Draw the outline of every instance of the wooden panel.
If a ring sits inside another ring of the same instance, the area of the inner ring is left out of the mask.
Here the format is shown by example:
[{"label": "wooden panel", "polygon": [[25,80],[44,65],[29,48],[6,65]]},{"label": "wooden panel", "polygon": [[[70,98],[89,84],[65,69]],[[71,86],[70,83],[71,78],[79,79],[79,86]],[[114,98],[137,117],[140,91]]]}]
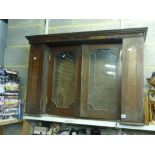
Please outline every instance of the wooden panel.
[{"label": "wooden panel", "polygon": [[26,113],[31,114],[39,114],[40,112],[40,101],[41,95],[42,77],[43,66],[44,52],[44,45],[40,45],[42,44],[38,45],[31,45],[29,61],[29,66],[28,79],[27,90],[26,107]]},{"label": "wooden panel", "polygon": [[3,126],[0,126],[0,135],[3,135]]},{"label": "wooden panel", "polygon": [[144,110],[145,114],[144,121],[145,125],[149,125],[149,98],[147,94],[144,99]]},{"label": "wooden panel", "polygon": [[119,45],[89,45],[85,46],[83,51],[82,66],[82,83],[81,104],[81,111],[80,116],[85,117],[94,118],[115,119],[119,119],[120,113],[120,107],[119,103],[120,99],[120,85],[119,81],[120,77],[120,52],[121,46]]},{"label": "wooden panel", "polygon": [[41,98],[41,103],[40,108],[41,106],[41,112],[42,114],[46,113],[46,108],[47,96],[46,94],[48,85],[47,81],[48,77],[48,64],[50,53],[50,49],[51,51],[50,47],[47,46],[45,47],[46,49],[44,53],[43,69],[42,78],[42,83]]},{"label": "wooden panel", "polygon": [[47,113],[56,115],[69,116],[79,116],[79,112],[80,92],[80,83],[81,59],[81,47],[79,46],[64,46],[62,47],[56,47],[51,49],[51,53],[49,59],[48,83],[47,94]]},{"label": "wooden panel", "polygon": [[146,27],[142,28],[138,28],[126,29],[106,30],[97,31],[83,32],[68,33],[60,34],[50,34],[45,36],[45,35],[27,36],[26,38],[28,39],[30,43],[48,43],[52,45],[54,44],[61,45],[59,44],[69,43],[68,45],[71,43],[77,43],[93,41],[93,42],[98,41],[96,42],[102,41],[109,40],[113,43],[119,40],[121,40],[121,38],[126,38],[139,36],[139,37],[141,36],[145,38],[146,37],[147,29]]},{"label": "wooden panel", "polygon": [[7,119],[5,120],[0,120],[0,135],[3,135],[4,130],[4,126],[10,125],[18,123],[23,123],[23,120],[15,119]]},{"label": "wooden panel", "polygon": [[18,123],[22,123],[23,121],[24,120],[14,119],[9,119],[11,120],[7,119],[9,120],[5,119],[7,120],[0,120],[0,126],[8,125]]},{"label": "wooden panel", "polygon": [[126,122],[143,123],[144,121],[143,101],[143,54],[143,49],[144,39],[140,37],[141,38],[138,37],[134,38],[123,39],[123,44],[122,63],[122,88],[121,107],[121,120],[122,122]]},{"label": "wooden panel", "polygon": [[30,126],[31,128],[30,123],[28,120],[24,120],[23,123],[23,132],[22,130],[24,136],[25,135],[30,135]]}]

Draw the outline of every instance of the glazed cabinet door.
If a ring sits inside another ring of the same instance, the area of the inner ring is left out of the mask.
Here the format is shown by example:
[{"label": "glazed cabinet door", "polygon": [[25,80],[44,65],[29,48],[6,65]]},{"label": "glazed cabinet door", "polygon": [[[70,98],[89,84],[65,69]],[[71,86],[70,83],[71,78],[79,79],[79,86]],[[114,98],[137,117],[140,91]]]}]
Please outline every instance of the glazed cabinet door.
[{"label": "glazed cabinet door", "polygon": [[81,74],[81,46],[64,46],[62,47],[56,47],[51,48],[51,51],[49,56],[48,75],[47,86],[48,84],[47,91],[47,113],[49,114],[65,116],[72,116],[74,117],[79,116],[80,96],[80,92],[81,86],[80,88]]},{"label": "glazed cabinet door", "polygon": [[41,95],[42,77],[43,68],[44,50],[45,46],[41,44],[33,44],[35,45],[31,45],[30,49],[29,64],[28,76],[27,85],[27,90],[26,103],[26,107],[25,112],[28,114],[39,114],[40,112],[40,103]]},{"label": "glazed cabinet door", "polygon": [[120,118],[120,88],[121,66],[121,60],[120,62],[121,56],[120,58],[121,52],[121,45],[116,44],[116,45],[111,44],[113,45],[108,44],[110,45],[84,45],[83,47],[82,62],[82,71],[81,88],[82,86],[81,95],[81,106],[80,115],[81,117],[92,118],[100,118],[110,120],[116,120]]},{"label": "glazed cabinet door", "polygon": [[143,99],[143,80],[144,82],[143,76],[144,78],[143,71],[143,49],[144,41],[143,37],[136,37],[134,38],[124,38],[123,40],[123,44],[122,63],[122,85],[121,114],[121,121],[125,123],[132,123],[130,124],[137,123],[144,123],[144,118]]}]

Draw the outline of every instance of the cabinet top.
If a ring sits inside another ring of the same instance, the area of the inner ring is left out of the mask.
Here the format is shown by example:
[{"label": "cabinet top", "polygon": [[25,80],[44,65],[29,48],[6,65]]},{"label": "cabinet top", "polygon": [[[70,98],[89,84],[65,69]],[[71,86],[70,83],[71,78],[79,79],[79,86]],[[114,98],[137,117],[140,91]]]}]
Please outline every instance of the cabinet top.
[{"label": "cabinet top", "polygon": [[68,33],[52,34],[36,35],[30,36],[26,36],[30,44],[41,43],[47,43],[53,45],[57,43],[82,43],[87,42],[102,41],[106,41],[110,40],[115,42],[116,41],[124,39],[122,38],[137,37],[143,37],[145,41],[148,28],[146,27],[142,27],[140,28],[122,29],[110,30],[92,31],[80,32]]}]

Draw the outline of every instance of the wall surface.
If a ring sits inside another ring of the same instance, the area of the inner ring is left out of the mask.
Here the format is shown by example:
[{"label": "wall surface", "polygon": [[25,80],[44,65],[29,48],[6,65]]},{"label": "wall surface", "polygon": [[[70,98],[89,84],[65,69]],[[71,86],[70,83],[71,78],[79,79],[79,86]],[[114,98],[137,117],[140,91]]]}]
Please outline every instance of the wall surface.
[{"label": "wall surface", "polygon": [[7,36],[5,53],[4,64],[5,68],[11,69],[12,70],[19,71],[19,73],[21,77],[21,98],[25,99],[26,93],[27,74],[28,70],[29,51],[29,46],[28,42],[25,37],[25,36],[32,35],[44,34],[44,30],[45,20],[35,19],[37,20],[22,20],[10,19],[12,20],[8,20],[8,27]]},{"label": "wall surface", "polygon": [[153,71],[155,71],[155,57],[154,53],[155,49],[155,18],[154,20],[138,19],[129,19],[131,20],[125,19],[70,19],[52,19],[48,20],[47,24],[49,25],[45,26],[45,20],[43,19],[26,19],[22,20],[10,19],[8,22],[7,40],[5,53],[4,64],[5,67],[14,70],[19,71],[19,72],[21,76],[21,97],[25,99],[26,93],[27,74],[28,68],[29,50],[29,46],[28,42],[25,38],[25,36],[30,35],[44,34],[46,27],[46,31],[48,34],[63,33],[71,32],[90,31],[101,30],[118,29],[129,28],[144,27],[148,27],[148,33],[146,39],[144,50],[144,83],[145,85],[144,90],[146,90],[148,86],[147,82],[146,81],[146,77],[150,77]]},{"label": "wall surface", "polygon": [[[8,27],[7,34],[6,45],[4,61],[4,67],[13,70],[18,71],[21,77],[21,81],[20,88],[21,92],[20,97],[23,99],[25,99],[26,94],[27,76],[28,69],[29,51],[29,46],[28,42],[25,37],[25,36],[32,35],[44,34],[45,19],[34,19],[36,20],[31,19],[21,20],[15,19],[11,19],[9,20],[8,21]],[[18,124],[16,125],[6,126],[4,132],[4,134],[10,134],[8,135],[17,134],[21,134],[22,132],[22,126]]]},{"label": "wall surface", "polygon": [[4,66],[4,56],[6,43],[6,39],[7,27],[7,23],[2,20],[0,20],[0,66]]}]

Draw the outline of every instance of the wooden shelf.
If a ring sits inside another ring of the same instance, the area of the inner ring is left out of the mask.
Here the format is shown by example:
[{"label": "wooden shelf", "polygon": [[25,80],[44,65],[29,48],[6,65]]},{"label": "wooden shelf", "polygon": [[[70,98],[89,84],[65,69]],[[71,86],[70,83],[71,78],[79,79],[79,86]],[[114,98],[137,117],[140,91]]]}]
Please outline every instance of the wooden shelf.
[{"label": "wooden shelf", "polygon": [[86,125],[98,126],[105,127],[114,127],[116,126],[116,122],[114,121],[108,121],[96,120],[84,119],[72,118],[64,117],[60,117],[49,115],[32,116],[27,116],[29,115],[23,117],[25,118],[22,119],[31,120],[41,121],[54,122],[64,123],[71,124]]},{"label": "wooden shelf", "polygon": [[0,120],[0,126],[9,125],[9,124],[22,123],[23,121],[24,120],[14,119],[7,119],[5,120]]},{"label": "wooden shelf", "polygon": [[122,125],[122,124],[118,122],[117,125],[117,127],[115,128],[128,129],[138,130],[145,131],[155,131],[155,125],[148,125],[138,126],[126,125]]},{"label": "wooden shelf", "polygon": [[35,116],[25,115],[23,119],[27,120],[38,121],[56,122],[61,123],[71,124],[86,125],[94,126],[107,127],[112,127],[118,129],[131,129],[136,130],[151,131],[155,131],[155,125],[145,125],[141,126],[127,125],[121,124],[120,121],[108,121],[98,120],[82,119],[73,118],[61,117],[54,116],[48,115],[43,115]]}]

